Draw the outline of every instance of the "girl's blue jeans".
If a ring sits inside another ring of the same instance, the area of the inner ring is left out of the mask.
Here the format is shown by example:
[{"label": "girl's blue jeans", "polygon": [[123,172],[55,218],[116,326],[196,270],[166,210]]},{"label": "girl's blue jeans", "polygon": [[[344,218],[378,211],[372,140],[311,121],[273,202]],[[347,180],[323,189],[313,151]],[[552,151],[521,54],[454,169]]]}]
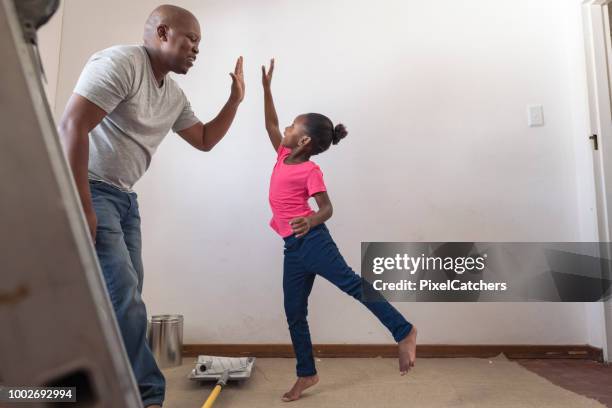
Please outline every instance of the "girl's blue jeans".
[{"label": "girl's blue jeans", "polygon": [[284,298],[284,306],[294,351],[297,359],[297,364],[296,368],[298,377],[312,376],[316,374],[316,370],[313,355],[311,339],[307,320],[308,306],[308,298],[317,275],[322,276],[340,289],[360,302],[371,311],[392,334],[397,343],[408,335],[412,328],[411,324],[390,304],[381,296],[375,302],[364,301],[363,284],[369,290],[374,291],[370,284],[354,272],[346,263],[333,240],[326,226],[322,224],[312,228],[304,237],[298,238],[292,236],[285,238],[283,286]]}]

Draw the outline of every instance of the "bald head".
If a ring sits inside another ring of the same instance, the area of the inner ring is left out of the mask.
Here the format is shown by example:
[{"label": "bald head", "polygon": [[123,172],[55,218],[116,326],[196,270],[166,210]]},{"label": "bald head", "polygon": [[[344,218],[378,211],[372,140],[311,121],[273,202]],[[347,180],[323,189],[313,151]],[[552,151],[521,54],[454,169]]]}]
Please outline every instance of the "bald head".
[{"label": "bald head", "polygon": [[170,71],[184,74],[192,66],[197,54],[201,35],[199,23],[196,17],[189,11],[180,7],[172,5],[161,5],[154,9],[149,16],[145,24],[143,38],[145,47],[156,55],[166,67]]},{"label": "bald head", "polygon": [[144,42],[153,45],[152,43],[159,37],[158,32],[158,28],[161,26],[165,26],[169,29],[176,29],[181,27],[194,29],[197,28],[197,33],[199,36],[200,27],[197,19],[192,13],[185,9],[174,5],[160,5],[151,12],[145,24],[144,33]]}]

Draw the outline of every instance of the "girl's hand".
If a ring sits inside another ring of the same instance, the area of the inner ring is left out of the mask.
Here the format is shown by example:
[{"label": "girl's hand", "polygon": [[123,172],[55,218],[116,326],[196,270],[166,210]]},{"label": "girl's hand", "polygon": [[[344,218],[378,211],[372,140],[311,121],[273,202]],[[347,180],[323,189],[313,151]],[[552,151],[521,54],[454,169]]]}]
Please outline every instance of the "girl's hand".
[{"label": "girl's hand", "polygon": [[273,57],[270,62],[270,66],[268,71],[266,74],[266,71],[265,66],[262,66],[262,83],[264,87],[268,87],[268,89],[271,85],[272,78],[274,69],[274,63],[275,61]]},{"label": "girl's hand", "polygon": [[306,217],[300,217],[293,219],[289,222],[296,237],[297,238],[302,237],[307,234],[311,227],[311,220]]},{"label": "girl's hand", "polygon": [[234,72],[230,74],[232,81],[230,100],[237,104],[241,103],[244,98],[245,90],[245,85],[243,73],[243,58],[241,55],[237,60]]}]

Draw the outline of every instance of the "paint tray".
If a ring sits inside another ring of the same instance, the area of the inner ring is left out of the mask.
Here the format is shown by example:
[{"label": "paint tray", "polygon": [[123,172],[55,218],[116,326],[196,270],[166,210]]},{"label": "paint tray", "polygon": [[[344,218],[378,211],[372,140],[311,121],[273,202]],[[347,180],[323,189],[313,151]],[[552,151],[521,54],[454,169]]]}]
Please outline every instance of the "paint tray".
[{"label": "paint tray", "polygon": [[200,355],[197,360],[195,368],[190,373],[188,378],[195,381],[216,381],[222,376],[225,371],[229,371],[229,380],[245,380],[250,377],[255,361],[255,357],[224,357]]}]

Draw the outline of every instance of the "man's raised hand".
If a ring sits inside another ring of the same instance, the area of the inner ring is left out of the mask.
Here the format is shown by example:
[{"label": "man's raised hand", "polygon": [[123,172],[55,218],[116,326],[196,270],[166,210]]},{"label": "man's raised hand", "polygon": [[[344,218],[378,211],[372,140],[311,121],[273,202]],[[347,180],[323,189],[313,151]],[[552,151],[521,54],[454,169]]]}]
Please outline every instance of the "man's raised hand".
[{"label": "man's raised hand", "polygon": [[232,84],[231,89],[230,100],[235,103],[240,103],[244,99],[245,89],[245,85],[243,71],[243,58],[241,55],[237,60],[234,72],[229,74],[232,78]]}]

